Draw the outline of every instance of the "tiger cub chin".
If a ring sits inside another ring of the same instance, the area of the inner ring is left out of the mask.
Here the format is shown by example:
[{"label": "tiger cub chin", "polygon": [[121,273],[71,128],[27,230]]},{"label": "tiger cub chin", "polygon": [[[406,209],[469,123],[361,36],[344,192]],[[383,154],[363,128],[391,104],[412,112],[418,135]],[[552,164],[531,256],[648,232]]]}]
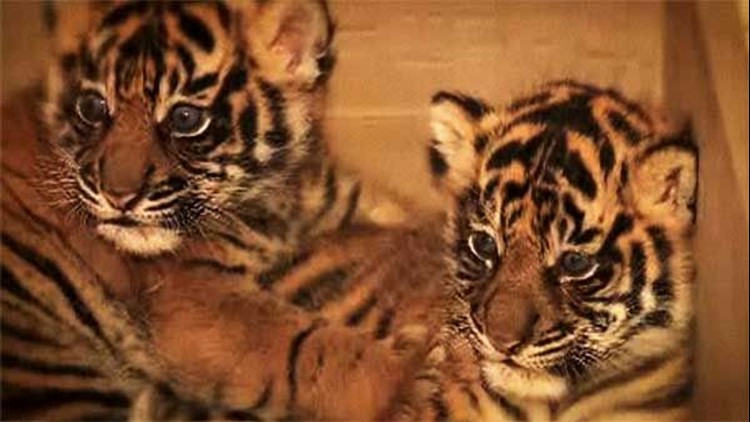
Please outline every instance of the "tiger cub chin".
[{"label": "tiger cub chin", "polygon": [[572,81],[555,82],[498,110],[479,100],[445,91],[433,96],[429,156],[435,183],[454,198],[447,233],[451,274],[448,285],[454,299],[437,344],[400,415],[406,419],[490,420],[671,420],[688,418],[691,392],[692,284],[694,273],[689,241],[694,222],[697,180],[697,147],[688,131],[672,131],[667,125],[615,91]]}]

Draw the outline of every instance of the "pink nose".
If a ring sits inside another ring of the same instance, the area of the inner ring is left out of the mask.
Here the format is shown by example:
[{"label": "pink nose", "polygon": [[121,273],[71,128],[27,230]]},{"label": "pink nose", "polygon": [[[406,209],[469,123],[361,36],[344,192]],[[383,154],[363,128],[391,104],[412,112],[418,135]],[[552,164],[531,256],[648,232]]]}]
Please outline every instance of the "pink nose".
[{"label": "pink nose", "polygon": [[126,210],[133,207],[137,201],[138,194],[131,192],[103,191],[102,190],[102,194],[109,204],[110,204],[115,208],[122,210]]}]

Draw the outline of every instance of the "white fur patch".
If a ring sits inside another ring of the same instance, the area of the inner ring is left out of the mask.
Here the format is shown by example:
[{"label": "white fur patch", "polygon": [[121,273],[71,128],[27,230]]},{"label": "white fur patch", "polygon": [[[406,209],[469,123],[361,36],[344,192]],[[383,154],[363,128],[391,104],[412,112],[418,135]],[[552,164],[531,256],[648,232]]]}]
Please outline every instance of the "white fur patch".
[{"label": "white fur patch", "polygon": [[254,153],[256,158],[261,162],[265,163],[271,159],[273,154],[275,150],[271,147],[265,143],[261,142],[255,145]]},{"label": "white fur patch", "polygon": [[482,369],[484,376],[490,387],[499,392],[511,394],[523,399],[544,400],[554,400],[563,397],[568,391],[568,386],[564,379],[558,377],[529,370],[510,367],[500,362],[487,360],[482,365]]},{"label": "white fur patch", "polygon": [[115,244],[117,248],[125,252],[137,255],[147,256],[156,255],[175,250],[181,241],[181,237],[177,232],[158,227],[125,227],[113,224],[107,224],[103,223],[98,225],[96,229],[99,235]]}]

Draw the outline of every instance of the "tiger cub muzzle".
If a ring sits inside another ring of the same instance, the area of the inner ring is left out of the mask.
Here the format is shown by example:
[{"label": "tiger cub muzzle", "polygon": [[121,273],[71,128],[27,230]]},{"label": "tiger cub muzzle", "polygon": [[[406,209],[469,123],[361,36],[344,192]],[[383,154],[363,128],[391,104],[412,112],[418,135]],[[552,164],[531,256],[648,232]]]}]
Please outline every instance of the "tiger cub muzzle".
[{"label": "tiger cub muzzle", "polygon": [[507,354],[511,360],[514,354],[519,352],[524,345],[534,343],[538,340],[548,337],[555,330],[562,331],[562,312],[560,301],[545,285],[543,278],[544,270],[539,258],[539,252],[530,240],[525,239],[513,243],[507,249],[503,259],[509,264],[501,265],[480,306],[486,333],[496,349]]},{"label": "tiger cub muzzle", "polygon": [[[123,240],[130,244],[141,243],[139,250],[159,249],[168,250],[173,248],[179,240],[176,234],[169,230],[169,218],[175,216],[175,210],[190,192],[189,178],[180,171],[177,161],[171,155],[168,139],[160,138],[160,124],[147,119],[150,114],[145,104],[137,102],[125,102],[119,106],[117,119],[113,119],[110,129],[97,144],[83,154],[78,173],[78,191],[84,204],[96,219],[95,226],[100,235],[113,241]],[[85,113],[80,105],[81,119],[94,119],[97,114],[89,108]]]}]

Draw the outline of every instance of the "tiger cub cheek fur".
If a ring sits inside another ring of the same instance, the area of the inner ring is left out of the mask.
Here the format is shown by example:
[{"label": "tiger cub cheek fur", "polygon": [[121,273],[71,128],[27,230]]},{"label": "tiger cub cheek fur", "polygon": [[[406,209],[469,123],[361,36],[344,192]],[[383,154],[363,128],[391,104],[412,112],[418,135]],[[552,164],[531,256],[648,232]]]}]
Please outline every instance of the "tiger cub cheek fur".
[{"label": "tiger cub cheek fur", "polygon": [[153,255],[174,250],[188,237],[228,227],[248,203],[273,213],[291,207],[295,189],[289,182],[311,157],[320,152],[318,127],[322,83],[333,62],[331,52],[332,24],[325,3],[285,0],[266,2],[166,3],[58,4],[50,32],[53,57],[46,88],[44,110],[45,154],[40,159],[42,190],[49,201],[82,222],[94,226],[97,232],[125,252],[141,255]]},{"label": "tiger cub cheek fur", "polygon": [[[447,235],[454,254],[449,258],[453,273],[450,287],[465,304],[453,317],[473,327],[471,341],[479,355],[485,383],[496,391],[533,399],[560,399],[582,384],[687,350],[692,312],[692,261],[688,239],[694,222],[697,179],[697,149],[689,131],[665,132],[641,108],[614,91],[569,81],[549,84],[537,94],[517,100],[508,107],[496,110],[479,99],[444,91],[433,96],[431,115],[433,135],[428,151],[435,184],[454,199]],[[479,256],[470,241],[478,233],[488,234],[496,245],[492,257]],[[575,251],[581,257],[578,261],[562,259]]]}]

